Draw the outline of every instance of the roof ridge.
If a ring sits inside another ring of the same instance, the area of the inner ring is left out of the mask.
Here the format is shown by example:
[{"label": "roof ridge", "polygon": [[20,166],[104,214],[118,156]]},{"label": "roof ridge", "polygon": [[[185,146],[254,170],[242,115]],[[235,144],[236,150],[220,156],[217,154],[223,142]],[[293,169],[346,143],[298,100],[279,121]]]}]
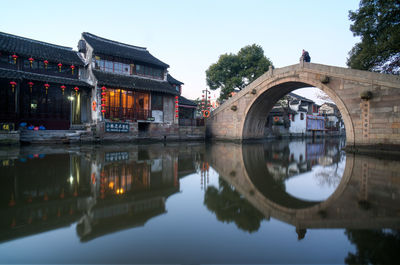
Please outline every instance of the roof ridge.
[{"label": "roof ridge", "polygon": [[83,32],[82,35],[89,35],[89,36],[102,41],[108,42],[110,43],[119,45],[127,47],[132,48],[143,51],[148,51],[146,47],[144,47],[136,46],[112,40],[101,37],[98,36],[88,32]]},{"label": "roof ridge", "polygon": [[14,38],[39,44],[52,47],[64,49],[69,51],[73,51],[73,49],[72,47],[62,46],[55,44],[45,42],[32,39],[24,37],[11,34],[3,32],[0,32],[0,35],[4,35],[5,36]]}]

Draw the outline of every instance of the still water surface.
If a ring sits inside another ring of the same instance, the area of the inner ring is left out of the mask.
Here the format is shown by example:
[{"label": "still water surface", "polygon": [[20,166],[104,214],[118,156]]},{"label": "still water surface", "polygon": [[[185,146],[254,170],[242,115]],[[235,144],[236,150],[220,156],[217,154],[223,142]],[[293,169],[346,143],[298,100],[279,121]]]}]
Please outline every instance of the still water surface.
[{"label": "still water surface", "polygon": [[18,148],[0,148],[0,263],[221,263],[399,263],[400,235],[400,167],[398,161],[384,160],[344,153],[341,149],[344,145],[343,139],[327,139],[315,142],[303,141],[279,141],[242,145],[230,143],[178,143],[143,145],[77,146],[29,146]]}]

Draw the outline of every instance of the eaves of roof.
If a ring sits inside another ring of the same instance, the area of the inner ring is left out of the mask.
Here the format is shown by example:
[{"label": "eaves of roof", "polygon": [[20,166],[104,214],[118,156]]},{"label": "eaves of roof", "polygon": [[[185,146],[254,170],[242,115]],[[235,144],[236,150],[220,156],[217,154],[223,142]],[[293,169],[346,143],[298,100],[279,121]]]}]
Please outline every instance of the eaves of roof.
[{"label": "eaves of roof", "polygon": [[97,70],[93,70],[93,73],[97,80],[98,86],[103,86],[117,88],[123,88],[133,90],[140,90],[157,92],[171,94],[176,95],[180,94],[174,89],[171,86],[168,82],[162,80],[158,81],[158,80],[149,79],[133,76],[121,75]]},{"label": "eaves of roof", "polygon": [[90,84],[84,81],[76,79],[62,77],[40,74],[15,70],[10,69],[0,68],[0,78],[4,78],[9,79],[14,81],[19,80],[27,80],[45,82],[51,82],[66,85],[71,85],[85,87],[92,87]]}]

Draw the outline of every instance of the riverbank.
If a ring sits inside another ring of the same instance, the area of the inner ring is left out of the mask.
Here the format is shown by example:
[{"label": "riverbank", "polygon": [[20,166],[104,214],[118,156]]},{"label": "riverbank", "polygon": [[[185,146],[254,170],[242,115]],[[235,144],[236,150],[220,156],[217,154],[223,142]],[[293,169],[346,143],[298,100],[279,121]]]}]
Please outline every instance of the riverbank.
[{"label": "riverbank", "polygon": [[107,131],[103,128],[93,128],[70,130],[36,130],[1,131],[0,135],[0,145],[38,144],[63,144],[86,143],[101,143],[124,142],[163,141],[186,141],[199,140],[204,141],[205,137],[205,131],[204,127],[188,126],[177,126],[169,128],[150,128],[149,130],[145,131],[132,130],[132,127],[128,127],[127,131],[116,129]]}]

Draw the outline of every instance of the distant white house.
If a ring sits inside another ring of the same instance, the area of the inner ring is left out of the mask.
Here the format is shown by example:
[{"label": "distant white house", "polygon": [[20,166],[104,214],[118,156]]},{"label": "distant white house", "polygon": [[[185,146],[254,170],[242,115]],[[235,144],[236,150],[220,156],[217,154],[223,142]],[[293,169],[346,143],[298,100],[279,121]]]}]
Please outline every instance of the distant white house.
[{"label": "distant white house", "polygon": [[321,106],[317,105],[314,101],[293,93],[290,93],[278,102],[270,112],[267,120],[265,134],[267,137],[286,136],[306,136],[313,135],[314,131],[320,134],[327,130],[344,130],[344,128],[340,113],[335,105],[330,103],[325,103]]},{"label": "distant white house", "polygon": [[323,116],[325,119],[325,126],[326,130],[333,131],[344,131],[344,123],[342,119],[341,114],[338,108],[335,104],[331,103],[326,103],[322,104],[319,110],[319,114]]}]

